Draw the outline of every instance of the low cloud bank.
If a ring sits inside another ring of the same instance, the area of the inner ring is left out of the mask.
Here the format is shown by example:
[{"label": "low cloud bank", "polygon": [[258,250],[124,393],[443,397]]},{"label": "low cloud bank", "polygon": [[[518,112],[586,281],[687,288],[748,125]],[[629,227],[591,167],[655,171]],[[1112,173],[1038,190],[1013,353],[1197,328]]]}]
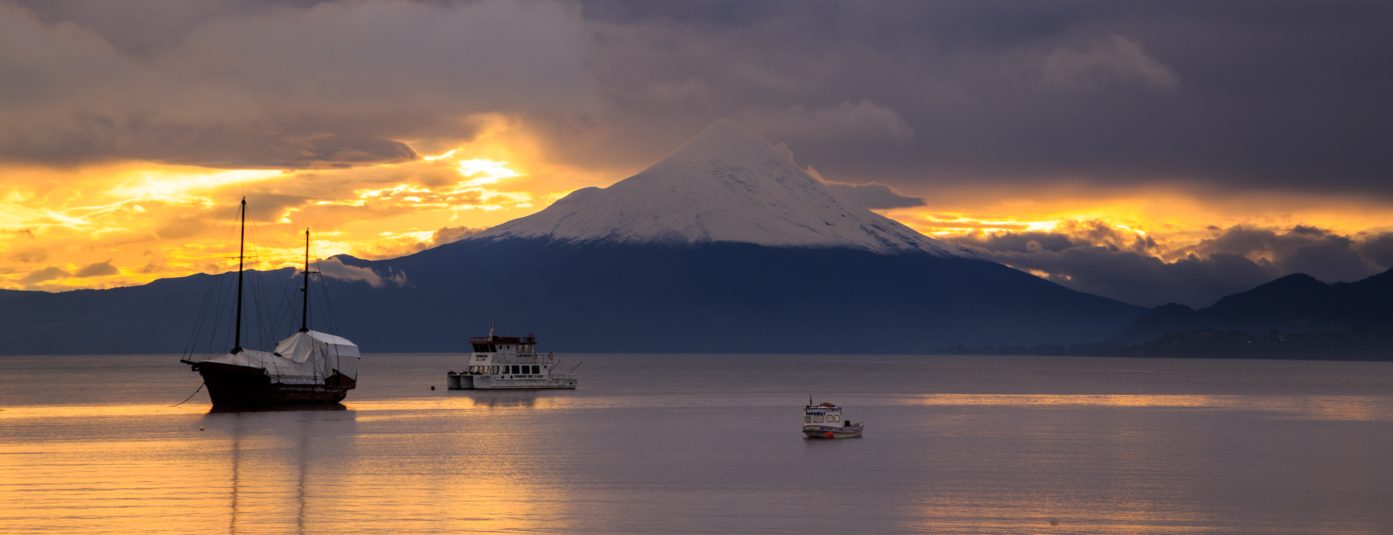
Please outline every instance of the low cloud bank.
[{"label": "low cloud bank", "polygon": [[374,288],[382,288],[388,286],[402,287],[407,285],[407,275],[403,272],[390,272],[383,274],[369,267],[344,264],[339,257],[331,257],[320,262],[318,266],[320,273],[325,277],[336,280],[348,282],[363,282]]},{"label": "low cloud bank", "polygon": [[1172,248],[1136,231],[1113,227],[1102,221],[1074,221],[1047,232],[982,233],[948,239],[973,249],[987,258],[1021,269],[1074,289],[1145,306],[1176,302],[1192,306],[1205,306],[1226,295],[1239,292],[1291,273],[1305,273],[1329,282],[1357,280],[1393,268],[1393,233],[1343,235],[1311,226],[1297,226],[1285,229],[1238,226],[1223,229],[1211,226],[1209,235],[1195,244]]}]

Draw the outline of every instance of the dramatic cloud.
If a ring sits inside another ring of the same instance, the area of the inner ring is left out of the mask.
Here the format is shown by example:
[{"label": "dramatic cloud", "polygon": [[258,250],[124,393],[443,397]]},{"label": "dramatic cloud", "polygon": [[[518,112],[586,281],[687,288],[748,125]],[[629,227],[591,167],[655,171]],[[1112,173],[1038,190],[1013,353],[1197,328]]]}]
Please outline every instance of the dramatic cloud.
[{"label": "dramatic cloud", "polygon": [[[387,257],[419,251],[542,208],[571,191],[613,183],[658,159],[717,117],[746,121],[834,180],[841,194],[934,236],[970,242],[1002,260],[1081,289],[1143,303],[1177,300],[1194,304],[1292,269],[1339,281],[1391,265],[1393,219],[1393,108],[1388,105],[1391,4],[1372,2],[1021,3],[998,0],[952,2],[647,2],[626,0],[426,1],[211,0],[203,2],[52,0],[0,0],[0,251],[0,287],[53,289],[113,286],[196,272],[226,271],[239,197],[248,196],[258,270],[296,264],[304,227],[313,228],[315,256]],[[73,275],[102,262],[101,276]]]},{"label": "dramatic cloud", "polygon": [[1306,226],[1282,230],[1241,226],[1210,230],[1210,236],[1193,245],[1164,244],[1135,232],[1116,228],[1100,221],[1074,221],[1049,231],[975,234],[952,240],[980,251],[987,257],[1076,289],[1146,306],[1177,302],[1193,306],[1206,306],[1219,298],[1292,273],[1305,273],[1326,281],[1352,281],[1392,268],[1393,262],[1376,259],[1365,252],[1380,251],[1393,234],[1381,234],[1357,239]]},{"label": "dramatic cloud", "polygon": [[1179,184],[1323,193],[1371,192],[1393,200],[1393,153],[1383,148],[1393,129],[1393,108],[1383,105],[1389,76],[1382,53],[1393,41],[1386,30],[1393,6],[1366,2],[1083,3],[1022,5],[1011,2],[847,2],[810,7],[802,2],[719,2],[685,5],[609,0],[514,2],[303,2],[104,3],[79,1],[0,3],[0,158],[67,165],[98,159],[136,159],[228,167],[330,167],[405,160],[479,134],[479,115],[500,114],[526,122],[549,157],[566,166],[633,170],[717,117],[744,118],[833,176],[861,176],[918,196],[948,184],[1039,184],[1062,179],[1103,185]]},{"label": "dramatic cloud", "polygon": [[225,167],[326,167],[409,160],[418,155],[403,141],[439,135],[465,139],[478,129],[474,116],[486,113],[526,113],[554,106],[583,112],[594,93],[589,72],[593,43],[576,6],[550,2],[520,3],[486,1],[459,5],[418,2],[335,2],[302,6],[267,4],[234,10],[175,8],[178,41],[148,42],[132,37],[144,24],[169,25],[163,17],[139,17],[138,12],[164,12],[166,4],[132,4],[124,16],[88,16],[87,9],[111,15],[100,3],[66,4],[61,8],[35,7],[52,20],[21,7],[0,3],[0,107],[0,158],[62,164],[105,159],[137,159]]}]

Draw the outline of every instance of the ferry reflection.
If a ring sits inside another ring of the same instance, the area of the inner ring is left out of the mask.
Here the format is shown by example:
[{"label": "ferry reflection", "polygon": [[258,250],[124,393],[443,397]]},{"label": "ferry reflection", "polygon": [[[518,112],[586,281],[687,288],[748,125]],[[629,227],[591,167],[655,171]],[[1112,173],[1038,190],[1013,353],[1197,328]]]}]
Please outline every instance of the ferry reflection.
[{"label": "ferry reflection", "polygon": [[537,392],[527,391],[510,392],[506,391],[495,391],[493,392],[474,392],[466,397],[471,403],[471,407],[492,408],[529,408],[537,406],[539,396]]}]

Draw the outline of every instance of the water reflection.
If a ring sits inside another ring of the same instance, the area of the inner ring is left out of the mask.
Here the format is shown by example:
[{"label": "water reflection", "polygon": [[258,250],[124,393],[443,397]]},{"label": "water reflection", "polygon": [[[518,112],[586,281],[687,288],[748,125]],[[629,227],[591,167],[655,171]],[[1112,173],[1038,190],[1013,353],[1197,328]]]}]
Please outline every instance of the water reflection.
[{"label": "water reflection", "polygon": [[536,392],[519,391],[515,392],[503,391],[486,392],[473,392],[460,398],[471,402],[465,407],[490,409],[499,408],[531,408],[536,406],[540,395]]},{"label": "water reflection", "polygon": [[1077,407],[1206,410],[1260,413],[1279,418],[1303,419],[1329,421],[1393,421],[1393,408],[1387,396],[1358,395],[1354,396],[1337,395],[1293,396],[1249,395],[1132,394],[924,394],[899,397],[902,403],[923,406],[959,406],[1043,408]]},{"label": "water reflection", "polygon": [[314,520],[308,513],[316,496],[336,496],[336,475],[342,468],[339,461],[352,445],[352,438],[357,432],[355,411],[295,411],[208,413],[199,420],[203,428],[224,440],[222,448],[211,448],[210,454],[225,448],[228,532],[260,531],[270,526],[282,526],[277,530],[303,532]]},{"label": "water reflection", "polygon": [[[152,369],[117,359],[83,360],[24,378],[0,369],[0,531],[115,532],[589,532],[903,532],[948,531],[1036,533],[1117,532],[1377,532],[1393,522],[1393,510],[1386,507],[1393,467],[1382,446],[1393,442],[1393,367],[1332,366],[1327,363],[1209,363],[1040,359],[1017,371],[997,360],[956,362],[958,373],[932,359],[885,361],[886,373],[868,378],[842,372],[843,358],[800,358],[666,357],[659,369],[649,356],[593,358],[592,385],[576,392],[430,392],[421,386],[443,369],[441,359],[382,360],[344,410],[209,414],[207,403],[168,407],[192,390],[185,373],[151,384]],[[800,410],[808,392],[832,391],[870,425],[865,439],[809,443],[799,433]],[[1174,369],[1221,373],[1226,365],[1236,371],[1200,385]],[[44,397],[16,396],[8,384],[47,384]],[[1265,387],[1235,388],[1232,384],[1259,371]],[[1040,379],[1066,364],[1068,379]],[[809,370],[839,370],[824,380]]]}]

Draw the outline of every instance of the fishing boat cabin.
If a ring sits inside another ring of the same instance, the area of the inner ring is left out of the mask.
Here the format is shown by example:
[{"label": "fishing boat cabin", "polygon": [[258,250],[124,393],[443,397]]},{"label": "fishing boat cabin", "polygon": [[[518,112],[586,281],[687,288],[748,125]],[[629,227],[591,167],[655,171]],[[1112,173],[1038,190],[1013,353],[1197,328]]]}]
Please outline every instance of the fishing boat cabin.
[{"label": "fishing boat cabin", "polygon": [[803,432],[807,438],[820,438],[827,439],[860,437],[864,429],[864,424],[855,423],[843,417],[841,407],[829,402],[814,404],[811,399],[804,410]]}]

